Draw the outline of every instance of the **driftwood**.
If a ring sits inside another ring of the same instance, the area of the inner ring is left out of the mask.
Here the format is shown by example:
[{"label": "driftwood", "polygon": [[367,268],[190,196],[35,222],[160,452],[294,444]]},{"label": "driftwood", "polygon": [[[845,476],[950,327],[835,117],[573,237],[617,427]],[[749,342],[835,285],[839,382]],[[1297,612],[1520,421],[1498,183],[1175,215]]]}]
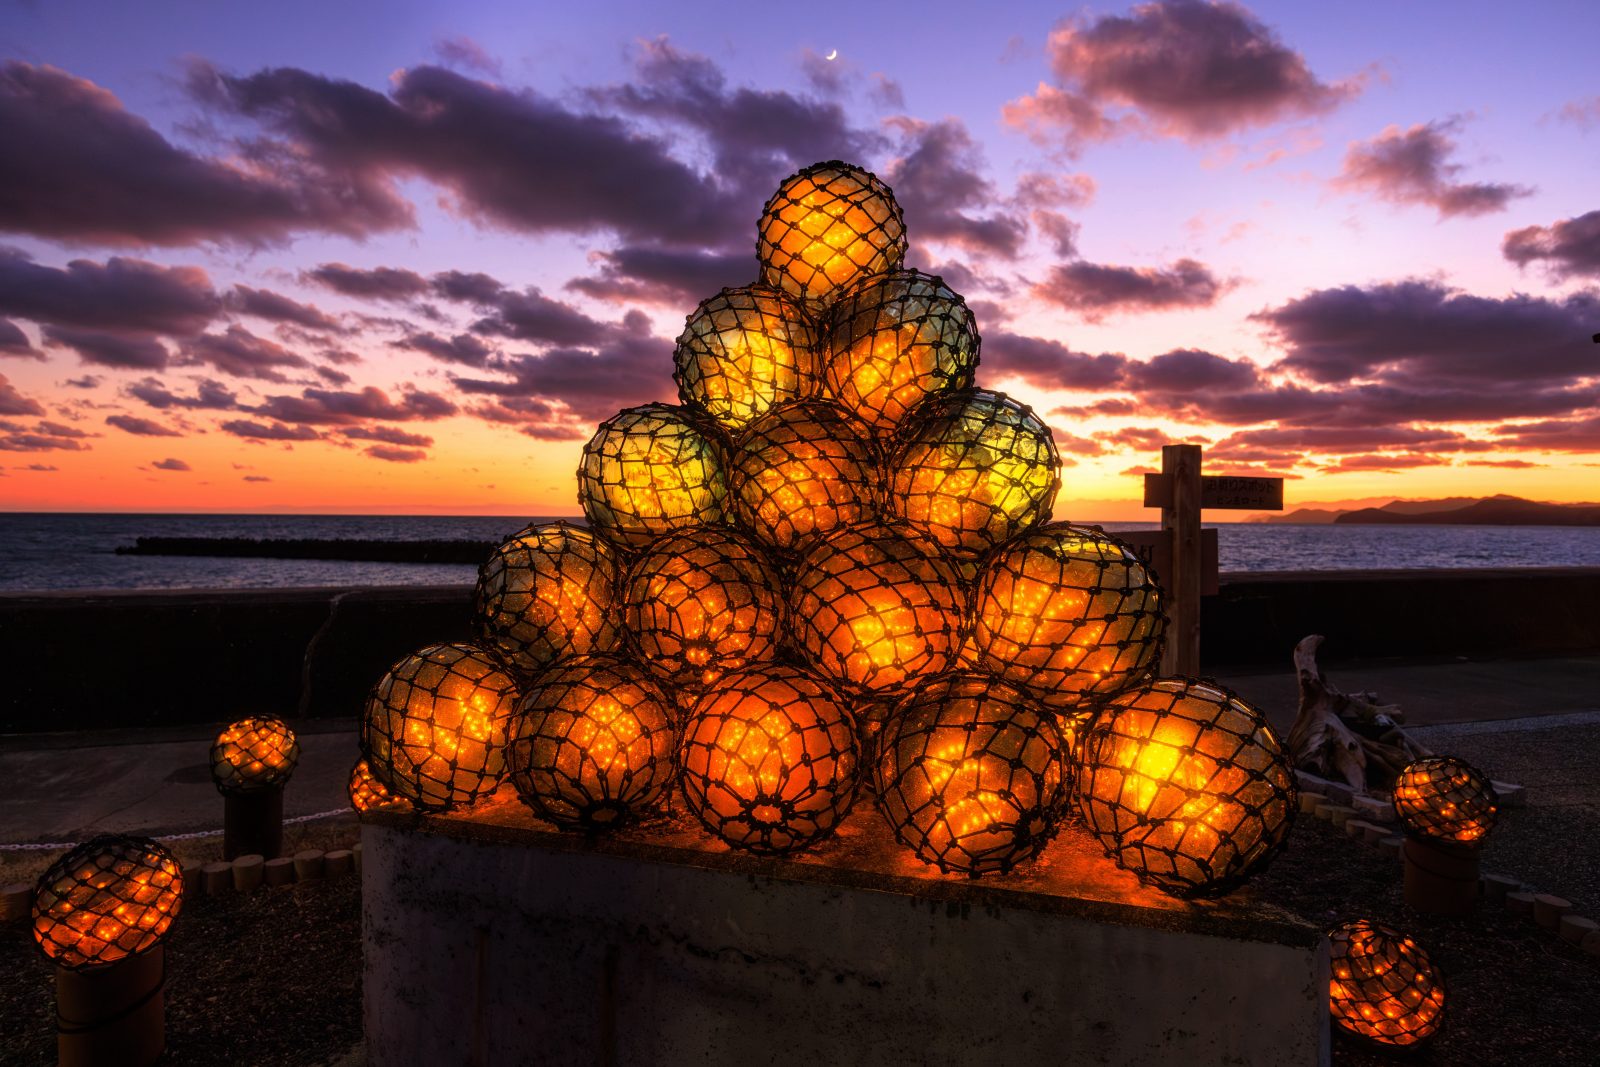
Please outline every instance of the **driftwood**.
[{"label": "driftwood", "polygon": [[1366,692],[1346,694],[1323,675],[1315,657],[1324,637],[1310,634],[1293,650],[1299,685],[1299,710],[1287,741],[1294,766],[1325,778],[1344,780],[1355,791],[1363,793],[1374,787],[1388,787],[1407,764],[1432,752],[1405,734],[1399,723],[1404,717],[1399,706],[1379,704],[1377,694]]}]

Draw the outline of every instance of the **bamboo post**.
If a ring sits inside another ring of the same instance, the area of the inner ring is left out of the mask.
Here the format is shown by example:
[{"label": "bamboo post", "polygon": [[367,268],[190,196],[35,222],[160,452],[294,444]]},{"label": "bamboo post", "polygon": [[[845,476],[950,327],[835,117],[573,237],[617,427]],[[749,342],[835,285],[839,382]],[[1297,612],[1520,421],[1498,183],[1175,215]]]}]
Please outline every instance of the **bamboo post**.
[{"label": "bamboo post", "polygon": [[163,984],[165,976],[163,947],[159,944],[149,950],[107,966],[76,969],[56,967],[56,993],[58,1024],[58,1064],[62,1067],[147,1067],[160,1057],[165,1048]]},{"label": "bamboo post", "polygon": [[282,852],[284,787],[280,784],[247,791],[224,794],[224,859],[230,861],[242,855],[257,854],[266,859],[276,858]]},{"label": "bamboo post", "polygon": [[1202,584],[1201,525],[1201,473],[1202,449],[1199,445],[1171,444],[1162,447],[1162,473],[1171,495],[1161,511],[1162,530],[1169,532],[1172,544],[1170,574],[1165,575],[1169,621],[1161,669],[1164,676],[1195,676],[1199,673],[1200,605]]}]

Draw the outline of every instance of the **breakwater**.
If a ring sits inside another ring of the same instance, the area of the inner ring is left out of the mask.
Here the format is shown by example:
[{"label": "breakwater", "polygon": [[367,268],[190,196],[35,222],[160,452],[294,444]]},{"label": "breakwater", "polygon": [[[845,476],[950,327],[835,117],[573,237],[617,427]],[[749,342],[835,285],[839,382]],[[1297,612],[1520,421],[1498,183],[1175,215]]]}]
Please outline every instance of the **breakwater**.
[{"label": "breakwater", "polygon": [[462,540],[403,540],[212,537],[163,537],[141,536],[130,546],[119,546],[114,549],[116,555],[318,560],[431,564],[456,564],[481,565],[497,546],[498,542]]},{"label": "breakwater", "polygon": [[[0,641],[9,662],[0,691],[0,733],[155,726],[217,722],[256,712],[331,720],[357,716],[370,686],[395,659],[426,643],[466,639],[471,626],[471,586],[27,594],[0,595]],[[1600,568],[1533,568],[1516,570],[1224,573],[1219,595],[1205,598],[1202,610],[1203,668],[1288,664],[1294,643],[1309,633],[1326,634],[1325,656],[1331,662],[1392,657],[1498,657],[1600,653]]]}]

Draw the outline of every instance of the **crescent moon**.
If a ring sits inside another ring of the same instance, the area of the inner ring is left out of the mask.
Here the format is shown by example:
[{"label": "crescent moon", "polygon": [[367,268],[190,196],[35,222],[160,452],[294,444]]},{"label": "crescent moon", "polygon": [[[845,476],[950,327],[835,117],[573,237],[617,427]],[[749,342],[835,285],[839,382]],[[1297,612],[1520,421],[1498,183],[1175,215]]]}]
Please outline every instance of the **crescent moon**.
[{"label": "crescent moon", "polygon": [[835,60],[838,54],[838,51],[835,47],[825,58],[830,61]]}]

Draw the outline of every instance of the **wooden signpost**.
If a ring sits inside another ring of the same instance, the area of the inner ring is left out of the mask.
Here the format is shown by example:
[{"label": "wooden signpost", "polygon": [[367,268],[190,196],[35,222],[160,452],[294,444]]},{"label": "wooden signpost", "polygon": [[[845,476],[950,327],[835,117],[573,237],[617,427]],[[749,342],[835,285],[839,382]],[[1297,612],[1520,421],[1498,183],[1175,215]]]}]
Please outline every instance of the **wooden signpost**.
[{"label": "wooden signpost", "polygon": [[[1199,670],[1200,616],[1201,596],[1217,592],[1217,555],[1215,531],[1202,530],[1201,510],[1283,510],[1282,479],[1272,478],[1202,476],[1202,450],[1200,445],[1163,445],[1161,473],[1145,475],[1144,506],[1161,508],[1161,530],[1144,535],[1119,535],[1140,549],[1164,587],[1169,622],[1161,674],[1195,676]],[[1150,545],[1146,556],[1143,544]]]}]

